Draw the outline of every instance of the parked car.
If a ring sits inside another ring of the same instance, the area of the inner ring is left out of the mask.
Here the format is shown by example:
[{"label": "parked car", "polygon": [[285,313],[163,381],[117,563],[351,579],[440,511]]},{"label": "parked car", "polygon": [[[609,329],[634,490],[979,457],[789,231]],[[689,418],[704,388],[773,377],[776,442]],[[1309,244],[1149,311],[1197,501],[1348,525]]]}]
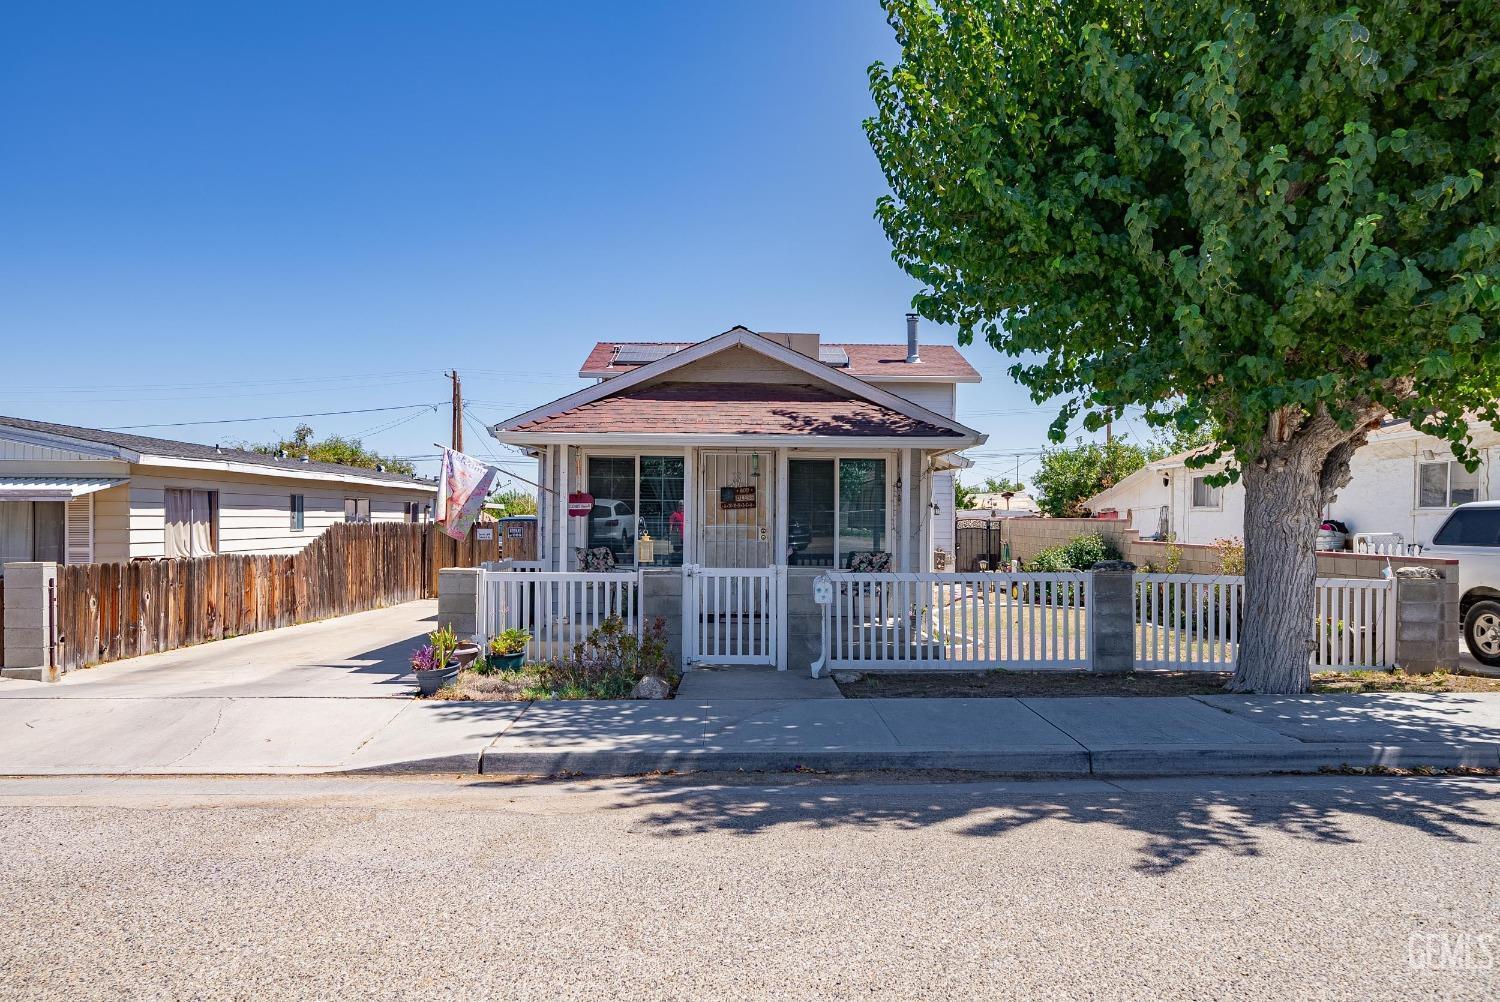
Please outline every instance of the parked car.
[{"label": "parked car", "polygon": [[605,546],[617,553],[625,553],[635,542],[637,520],[629,502],[610,499],[595,499],[589,522],[589,546]]},{"label": "parked car", "polygon": [[1500,501],[1469,502],[1457,507],[1434,535],[1432,547],[1425,552],[1429,555],[1457,559],[1459,566],[1460,609],[1465,641],[1471,654],[1482,663],[1491,666],[1500,666]]}]

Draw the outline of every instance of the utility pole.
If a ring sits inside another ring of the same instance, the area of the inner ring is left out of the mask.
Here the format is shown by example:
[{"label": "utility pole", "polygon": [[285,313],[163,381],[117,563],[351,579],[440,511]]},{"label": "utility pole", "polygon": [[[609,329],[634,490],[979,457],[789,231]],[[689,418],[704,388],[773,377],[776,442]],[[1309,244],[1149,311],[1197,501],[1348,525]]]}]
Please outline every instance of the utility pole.
[{"label": "utility pole", "polygon": [[452,418],[451,447],[453,451],[461,452],[463,447],[463,427],[462,423],[463,409],[460,378],[455,368],[447,374],[450,378],[452,383]]}]

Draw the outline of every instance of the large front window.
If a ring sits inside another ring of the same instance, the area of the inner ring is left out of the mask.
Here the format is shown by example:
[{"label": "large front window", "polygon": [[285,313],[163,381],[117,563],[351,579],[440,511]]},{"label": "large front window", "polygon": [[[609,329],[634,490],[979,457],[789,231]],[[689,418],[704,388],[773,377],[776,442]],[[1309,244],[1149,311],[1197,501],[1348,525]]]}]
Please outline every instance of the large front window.
[{"label": "large front window", "polygon": [[886,463],[880,458],[844,458],[827,460],[794,459],[788,462],[789,483],[788,564],[799,566],[847,568],[855,554],[886,551],[887,544]]},{"label": "large front window", "polygon": [[679,456],[595,456],[588,459],[588,492],[595,501],[588,517],[587,540],[589,548],[609,548],[618,565],[677,566],[682,564],[684,521],[684,459]]},{"label": "large front window", "polygon": [[202,557],[216,553],[218,540],[218,491],[167,488],[164,492],[165,522],[164,553],[167,558]]}]

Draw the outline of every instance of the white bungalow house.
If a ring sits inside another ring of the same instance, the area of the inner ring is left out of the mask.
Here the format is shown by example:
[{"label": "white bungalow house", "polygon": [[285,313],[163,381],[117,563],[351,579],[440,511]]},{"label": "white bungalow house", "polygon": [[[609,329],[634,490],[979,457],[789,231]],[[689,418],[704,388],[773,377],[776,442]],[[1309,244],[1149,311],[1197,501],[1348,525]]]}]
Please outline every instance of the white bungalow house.
[{"label": "white bungalow house", "polygon": [[[1445,442],[1414,429],[1407,421],[1392,421],[1370,435],[1368,444],[1356,452],[1351,464],[1351,481],[1324,512],[1324,517],[1346,523],[1351,534],[1399,534],[1405,544],[1431,546],[1432,536],[1457,504],[1500,497],[1500,472],[1496,468],[1500,453],[1500,433],[1478,422],[1471,427],[1474,445],[1479,448],[1483,465],[1472,475],[1455,459]],[[1244,490],[1238,483],[1216,488],[1206,482],[1213,469],[1192,469],[1186,466],[1187,452],[1151,463],[1085,502],[1088,509],[1099,517],[1125,519],[1146,538],[1174,538],[1178,542],[1199,544],[1243,536]]]},{"label": "white bungalow house", "polygon": [[931,570],[934,551],[953,549],[953,470],[966,464],[956,452],[984,441],[986,436],[954,420],[957,384],[979,382],[980,376],[953,347],[916,344],[916,316],[910,316],[907,344],[823,344],[816,333],[758,333],[740,326],[698,343],[597,343],[579,371],[594,384],[493,426],[495,439],[522,448],[540,461],[540,560],[552,570],[577,570],[580,550],[608,548],[616,565],[658,567],[689,565],[729,568],[846,568],[859,553],[889,553],[895,570]]},{"label": "white bungalow house", "polygon": [[428,516],[435,485],[387,471],[277,457],[249,451],[10,417],[0,417],[0,562],[42,560],[63,563],[120,562],[143,558],[202,556],[213,553],[287,553],[299,551],[332,523],[344,521],[419,521]]}]

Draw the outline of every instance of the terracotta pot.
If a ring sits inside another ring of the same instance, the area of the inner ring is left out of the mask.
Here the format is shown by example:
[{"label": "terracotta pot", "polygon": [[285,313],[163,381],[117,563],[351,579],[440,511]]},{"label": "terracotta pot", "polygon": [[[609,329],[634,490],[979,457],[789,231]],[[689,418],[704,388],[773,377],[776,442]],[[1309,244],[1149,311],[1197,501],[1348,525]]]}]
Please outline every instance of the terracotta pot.
[{"label": "terracotta pot", "polygon": [[480,656],[481,648],[477,643],[467,642],[469,643],[460,643],[455,646],[453,658],[459,665],[461,669],[467,669]]}]

